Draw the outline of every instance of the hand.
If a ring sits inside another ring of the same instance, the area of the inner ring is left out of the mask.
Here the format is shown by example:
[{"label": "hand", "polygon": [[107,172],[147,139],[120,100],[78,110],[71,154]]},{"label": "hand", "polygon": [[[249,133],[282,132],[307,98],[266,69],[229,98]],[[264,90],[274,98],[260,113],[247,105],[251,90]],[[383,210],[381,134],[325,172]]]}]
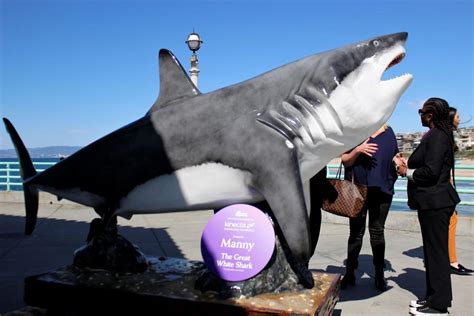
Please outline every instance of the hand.
[{"label": "hand", "polygon": [[403,155],[401,153],[397,153],[393,158],[393,159],[398,158],[403,158]]},{"label": "hand", "polygon": [[356,150],[361,154],[364,154],[370,157],[372,157],[375,152],[377,152],[378,148],[378,144],[368,143],[369,137],[366,141],[357,147],[356,146]]},{"label": "hand", "polygon": [[406,177],[407,171],[408,169],[406,165],[399,165],[397,169],[397,173],[399,176]]},{"label": "hand", "polygon": [[392,160],[394,164],[398,175],[403,176],[403,177],[406,176],[407,170],[408,169],[407,165],[407,161],[406,159],[402,157],[402,155],[398,153],[398,154],[395,155]]},{"label": "hand", "polygon": [[407,162],[406,158],[402,157],[403,156],[399,153],[397,153],[393,158],[392,160],[395,165],[398,166],[407,166]]}]

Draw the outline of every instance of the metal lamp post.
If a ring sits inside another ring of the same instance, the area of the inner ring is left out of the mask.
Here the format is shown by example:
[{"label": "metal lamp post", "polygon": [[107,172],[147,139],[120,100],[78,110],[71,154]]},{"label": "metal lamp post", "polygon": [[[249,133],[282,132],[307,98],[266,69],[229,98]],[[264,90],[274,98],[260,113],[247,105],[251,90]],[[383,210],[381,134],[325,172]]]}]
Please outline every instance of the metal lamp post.
[{"label": "metal lamp post", "polygon": [[198,86],[198,78],[199,72],[198,59],[196,53],[196,51],[200,49],[200,47],[203,42],[198,34],[193,31],[194,32],[190,33],[186,41],[186,43],[191,51],[193,52],[190,61],[191,66],[189,70],[190,76],[192,81],[197,88]]}]

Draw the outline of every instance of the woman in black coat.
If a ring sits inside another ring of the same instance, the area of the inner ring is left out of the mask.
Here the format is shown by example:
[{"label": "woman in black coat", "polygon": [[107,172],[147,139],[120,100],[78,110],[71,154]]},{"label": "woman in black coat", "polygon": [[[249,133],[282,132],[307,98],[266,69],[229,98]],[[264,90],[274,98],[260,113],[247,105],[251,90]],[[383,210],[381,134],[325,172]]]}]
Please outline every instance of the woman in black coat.
[{"label": "woman in black coat", "polygon": [[410,208],[418,210],[418,215],[423,241],[424,258],[426,271],[426,295],[424,299],[411,302],[410,313],[414,315],[447,315],[447,308],[451,306],[452,296],[448,250],[448,230],[450,217],[454,211],[455,207],[460,201],[458,194],[450,182],[451,172],[454,168],[454,141],[451,126],[448,117],[449,105],[445,100],[438,98],[430,98],[424,103],[423,108],[419,110],[422,125],[431,129],[423,137],[420,144],[411,155],[406,166],[401,158],[396,162],[399,168],[399,174],[408,178],[408,204]]}]

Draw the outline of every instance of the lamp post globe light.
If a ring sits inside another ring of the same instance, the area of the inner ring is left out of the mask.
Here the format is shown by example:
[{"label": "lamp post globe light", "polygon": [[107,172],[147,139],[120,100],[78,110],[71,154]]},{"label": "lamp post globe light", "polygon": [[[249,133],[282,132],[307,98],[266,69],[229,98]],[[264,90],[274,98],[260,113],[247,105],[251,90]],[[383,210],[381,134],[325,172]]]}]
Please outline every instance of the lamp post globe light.
[{"label": "lamp post globe light", "polygon": [[186,45],[187,44],[189,49],[193,52],[190,61],[191,66],[189,70],[190,76],[192,81],[197,88],[198,86],[198,78],[199,72],[198,59],[196,53],[196,51],[200,49],[201,45],[203,42],[198,34],[193,31],[194,32],[190,33],[186,41]]}]

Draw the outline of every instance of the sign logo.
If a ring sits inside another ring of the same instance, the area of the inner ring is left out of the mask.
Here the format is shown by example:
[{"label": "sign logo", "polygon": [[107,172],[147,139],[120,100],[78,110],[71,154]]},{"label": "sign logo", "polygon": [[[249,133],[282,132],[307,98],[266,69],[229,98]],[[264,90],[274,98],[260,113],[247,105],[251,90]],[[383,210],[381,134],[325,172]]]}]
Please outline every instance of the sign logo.
[{"label": "sign logo", "polygon": [[255,207],[244,204],[236,204],[224,208],[214,215],[205,227],[201,241],[201,251],[204,262],[209,270],[221,278],[228,281],[240,281],[248,279],[258,274],[266,265],[269,261],[273,253],[275,246],[275,233],[271,222],[267,215]]}]

